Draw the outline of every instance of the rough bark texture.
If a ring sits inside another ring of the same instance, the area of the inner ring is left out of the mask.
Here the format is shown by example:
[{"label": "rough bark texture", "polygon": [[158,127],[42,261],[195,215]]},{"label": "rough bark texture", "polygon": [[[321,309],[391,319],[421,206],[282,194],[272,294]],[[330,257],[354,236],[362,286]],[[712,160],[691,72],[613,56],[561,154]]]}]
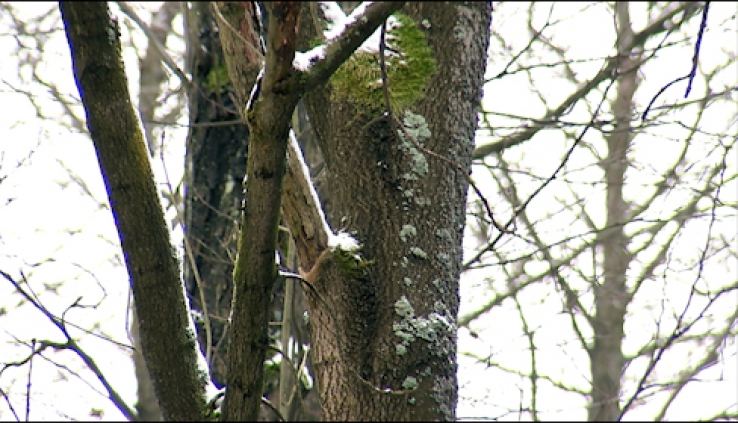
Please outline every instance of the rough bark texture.
[{"label": "rough bark texture", "polygon": [[[158,104],[157,99],[162,93],[161,86],[166,80],[168,76],[164,69],[161,56],[154,46],[154,42],[150,40],[144,56],[139,61],[140,74],[138,107],[141,117],[144,130],[144,138],[148,144],[150,156],[154,157],[158,149],[158,142],[154,138],[153,128]],[[137,399],[136,408],[140,419],[144,421],[160,421],[162,417],[151,379],[144,359],[140,352],[141,347],[138,327],[139,323],[134,307],[131,322],[131,332],[136,349],[133,353],[133,358],[137,383]],[[163,4],[156,14],[156,19],[152,19],[150,27],[153,35],[161,45],[166,45],[167,37],[171,30],[172,21],[180,9],[180,4],[172,2]]]},{"label": "rough bark texture", "polygon": [[204,404],[204,381],[200,379],[197,368],[197,348],[194,334],[189,334],[184,294],[179,276],[179,270],[155,187],[142,132],[131,104],[121,56],[118,25],[112,18],[105,3],[62,3],[60,7],[73,60],[74,75],[86,111],[87,123],[95,147],[118,232],[133,290],[138,318],[142,349],[164,417],[168,420],[199,420],[203,418]]},{"label": "rough bark texture", "polygon": [[[332,118],[331,137],[320,140],[321,148],[336,147],[332,161],[350,159],[335,166],[340,187],[336,192],[348,201],[347,193],[357,193],[370,178],[381,184],[367,187],[375,209],[366,211],[366,200],[356,202],[358,209],[344,204],[344,211],[359,219],[380,214],[390,225],[371,234],[369,219],[351,228],[367,246],[368,259],[382,261],[381,270],[353,271],[334,266],[335,256],[327,248],[314,212],[302,213],[303,222],[286,215],[307,279],[313,281],[311,320],[314,330],[315,365],[318,370],[324,418],[388,419],[453,419],[456,400],[455,357],[455,329],[466,182],[456,169],[440,161],[429,165],[433,176],[412,183],[419,196],[412,202],[405,202],[388,175],[375,167],[377,154],[388,154],[392,172],[409,171],[407,139],[404,151],[397,146],[387,123],[380,119],[375,126],[363,127],[374,117],[355,112],[350,104],[326,103],[317,112],[316,119]],[[266,332],[266,308],[276,272],[273,259],[287,143],[287,132],[294,107],[305,89],[319,88],[343,61],[401,4],[379,4],[368,7],[366,14],[328,47],[324,58],[304,75],[291,68],[299,17],[297,3],[269,4],[266,66],[259,93],[246,113],[250,131],[246,201],[234,279],[236,292],[234,301],[227,391],[224,406],[225,420],[255,418],[261,385]],[[431,85],[444,81],[449,89],[429,90],[428,100],[415,105],[416,111],[433,117],[429,126],[434,135],[425,141],[428,148],[459,162],[463,170],[469,167],[487,43],[490,7],[485,5],[440,8],[436,14],[413,10],[416,18],[439,26],[430,43],[438,43],[432,54],[442,56],[444,50],[461,49],[458,57],[446,57]],[[393,327],[407,272],[394,270],[411,251],[420,262],[412,273],[417,285],[406,293],[418,316],[402,315],[405,333],[398,337]],[[399,229],[412,223],[427,231],[408,244],[400,244]],[[245,57],[239,50],[226,51],[231,74]],[[373,157],[360,156],[368,151],[359,142],[373,140],[388,143],[369,150]],[[233,77],[239,99],[248,89]],[[407,355],[397,355],[398,343],[407,343]],[[351,144],[335,135],[356,135]],[[405,220],[400,207],[410,210],[411,220]],[[338,117],[338,107],[347,107],[350,113]],[[305,226],[312,225],[315,232],[311,238]],[[417,396],[396,392],[404,388]],[[452,45],[441,46],[441,41],[450,39]],[[339,226],[353,226],[353,219]],[[445,113],[457,113],[451,121]],[[397,276],[396,282],[382,279]],[[419,246],[431,251],[426,255]]]},{"label": "rough bark texture", "polygon": [[[462,235],[464,226],[467,181],[452,165],[425,154],[430,172],[414,180],[402,176],[413,171],[412,147],[400,145],[409,142],[393,135],[390,123],[349,104],[331,102],[328,90],[316,90],[306,96],[306,107],[329,170],[329,183],[333,212],[328,217],[333,227],[348,230],[363,244],[362,256],[375,262],[363,273],[349,278],[332,257],[320,262],[319,269],[313,269],[315,290],[308,289],[315,367],[323,408],[323,417],[328,420],[454,420],[457,397],[456,368],[456,325]],[[491,8],[489,3],[452,4],[428,3],[411,5],[406,9],[417,22],[426,22],[428,40],[437,64],[437,74],[430,79],[425,98],[411,107],[412,111],[425,119],[432,135],[422,142],[426,148],[469,169],[488,43]],[[416,229],[401,237],[401,231],[409,226]]]},{"label": "rough bark texture", "polygon": [[617,83],[617,96],[612,105],[615,118],[615,130],[607,137],[608,155],[606,159],[605,174],[607,185],[607,214],[606,229],[602,233],[603,273],[602,283],[593,285],[595,300],[596,314],[593,320],[594,343],[589,352],[592,376],[591,404],[588,417],[590,421],[618,421],[620,417],[620,404],[621,378],[625,361],[622,351],[624,317],[631,298],[625,281],[631,258],[627,249],[628,239],[624,232],[624,225],[628,220],[628,205],[623,196],[624,176],[629,163],[627,156],[632,137],[633,99],[638,85],[638,73],[639,55],[625,49],[632,41],[634,35],[631,26],[627,3],[620,2],[615,5],[616,18],[618,22],[618,51],[620,59],[618,70],[622,76]]},{"label": "rough bark texture", "polygon": [[227,390],[223,407],[224,420],[257,420],[259,413],[264,379],[263,364],[268,343],[267,330],[272,291],[277,275],[274,257],[277,246],[277,237],[289,125],[292,113],[299,99],[299,93],[286,91],[279,85],[289,74],[294,56],[299,10],[299,5],[292,3],[273,3],[270,12],[270,32],[267,43],[266,68],[260,93],[247,117],[250,133],[245,200],[246,204],[242,217],[239,251],[234,274],[235,293],[233,302],[231,339],[228,352]]}]

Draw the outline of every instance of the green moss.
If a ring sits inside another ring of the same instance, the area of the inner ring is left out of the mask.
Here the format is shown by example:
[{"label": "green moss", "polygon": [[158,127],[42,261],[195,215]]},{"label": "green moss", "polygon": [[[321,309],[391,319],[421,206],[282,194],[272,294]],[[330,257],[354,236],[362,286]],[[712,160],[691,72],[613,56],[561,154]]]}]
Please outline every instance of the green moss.
[{"label": "green moss", "polygon": [[333,258],[337,267],[346,275],[358,279],[362,279],[367,277],[367,271],[369,267],[375,263],[374,260],[367,260],[360,257],[357,251],[347,251],[337,248],[333,252]]},{"label": "green moss", "polygon": [[[436,70],[436,64],[424,33],[410,16],[402,14],[395,14],[402,26],[388,32],[388,42],[393,49],[401,52],[401,57],[386,50],[385,55],[390,100],[393,112],[399,116],[401,112],[424,96],[428,81]],[[356,52],[342,65],[331,78],[333,101],[350,101],[368,114],[380,113],[385,110],[385,106],[379,58],[378,54]]]},{"label": "green moss", "polygon": [[226,64],[222,63],[221,65],[213,67],[207,75],[204,83],[204,87],[211,92],[215,93],[225,91],[227,86],[230,84],[230,79],[227,68]]}]

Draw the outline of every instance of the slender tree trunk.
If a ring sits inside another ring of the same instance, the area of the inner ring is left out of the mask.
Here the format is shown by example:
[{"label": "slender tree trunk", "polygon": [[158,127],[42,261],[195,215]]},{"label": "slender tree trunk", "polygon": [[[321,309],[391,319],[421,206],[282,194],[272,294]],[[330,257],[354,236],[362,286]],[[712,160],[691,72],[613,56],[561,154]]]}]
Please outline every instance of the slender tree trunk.
[{"label": "slender tree trunk", "polygon": [[201,420],[204,416],[206,382],[198,370],[198,353],[194,334],[190,332],[184,293],[179,276],[179,268],[156,190],[142,132],[132,106],[121,55],[120,34],[117,22],[113,20],[106,3],[62,3],[60,8],[72,56],[74,75],[86,113],[87,125],[94,144],[131,282],[139,324],[141,347],[164,418],[168,420]]},{"label": "slender tree trunk", "polygon": [[607,196],[607,213],[606,228],[602,233],[603,275],[600,283],[594,285],[596,314],[593,320],[594,344],[590,350],[592,381],[591,405],[589,411],[589,421],[615,421],[620,419],[620,406],[621,378],[625,361],[622,351],[624,332],[623,326],[630,297],[625,278],[632,258],[627,250],[628,240],[624,232],[624,225],[628,220],[628,205],[623,196],[624,177],[629,163],[627,156],[632,137],[633,99],[639,80],[638,75],[639,55],[633,55],[622,47],[630,44],[633,37],[627,2],[618,2],[615,7],[616,17],[618,24],[618,51],[621,58],[618,70],[622,75],[617,83],[617,96],[612,105],[616,121],[615,130],[607,137],[608,153],[605,163],[605,172]]},{"label": "slender tree trunk", "polygon": [[[208,319],[199,319],[198,330],[200,343],[204,354],[210,347],[212,377],[218,387],[225,385],[226,365],[226,350],[228,343],[226,323],[229,317],[233,291],[232,284],[233,264],[237,251],[238,219],[240,215],[242,198],[242,182],[245,175],[248,145],[248,130],[233,102],[234,92],[228,74],[220,38],[210,4],[206,3],[193,3],[188,20],[188,41],[193,52],[189,65],[193,84],[190,95],[190,130],[187,141],[185,180],[185,234],[194,262],[188,259],[184,267],[185,283],[193,310],[208,314]],[[204,328],[206,321],[210,327],[209,337]]]}]

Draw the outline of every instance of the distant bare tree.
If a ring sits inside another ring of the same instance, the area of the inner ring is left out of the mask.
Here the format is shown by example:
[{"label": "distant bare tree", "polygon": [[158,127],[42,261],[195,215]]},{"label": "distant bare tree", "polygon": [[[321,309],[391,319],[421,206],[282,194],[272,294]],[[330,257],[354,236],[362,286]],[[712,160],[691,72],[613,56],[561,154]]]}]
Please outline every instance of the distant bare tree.
[{"label": "distant bare tree", "polygon": [[[613,6],[587,5],[565,17],[558,6],[528,5],[529,43],[518,40],[512,48],[501,33],[495,32],[492,51],[507,52],[507,63],[493,56],[499,73],[490,80],[490,87],[509,84],[508,79],[524,77],[545,113],[538,116],[506,113],[504,102],[485,112],[485,129],[493,141],[477,146],[475,172],[486,172],[497,187],[485,194],[505,199],[497,207],[515,229],[514,238],[496,232],[482,215],[474,220],[479,247],[465,267],[481,277],[495,267],[504,272],[489,285],[494,295],[487,303],[469,311],[459,322],[481,337],[481,317],[499,307],[518,311],[520,336],[527,341],[528,363],[470,354],[488,366],[527,379],[524,404],[501,413],[524,413],[534,420],[546,418],[540,403],[552,389],[579,394],[586,398],[588,420],[618,420],[641,404],[660,403],[654,417],[661,421],[680,392],[699,377],[715,379],[712,369],[731,354],[725,347],[735,341],[737,312],[735,305],[735,236],[724,224],[735,219],[736,201],[725,194],[735,189],[736,108],[727,106],[737,91],[725,76],[735,67],[734,57],[696,76],[701,90],[687,100],[655,105],[645,122],[640,117],[656,91],[643,90],[643,78],[664,85],[669,82],[653,71],[671,48],[694,45],[703,7],[698,3],[639,6],[639,13],[647,13],[649,19],[634,30],[631,4],[620,1]],[[614,40],[613,47],[604,42],[602,59],[577,57],[556,41],[557,31],[564,31],[565,20],[581,19],[594,8],[613,14],[614,31],[603,28],[598,36]],[[717,48],[730,19],[722,15],[707,27],[705,44]],[[559,104],[548,101],[551,81],[574,88]],[[583,374],[583,378],[558,375],[546,356],[555,353],[567,362],[559,367]],[[551,163],[540,167],[535,149],[544,150]],[[581,69],[590,62],[601,68],[593,78]],[[736,409],[720,409],[717,403],[715,411],[735,415]],[[681,68],[688,70],[692,62],[685,56]],[[589,359],[589,370],[584,367],[581,359]],[[721,269],[734,269],[720,277]],[[506,14],[505,5],[496,12]]]}]

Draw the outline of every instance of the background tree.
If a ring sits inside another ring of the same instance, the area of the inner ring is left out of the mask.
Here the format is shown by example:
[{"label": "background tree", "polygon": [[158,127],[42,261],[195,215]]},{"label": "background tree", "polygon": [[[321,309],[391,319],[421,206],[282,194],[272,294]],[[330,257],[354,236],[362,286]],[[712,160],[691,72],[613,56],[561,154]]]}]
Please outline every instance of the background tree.
[{"label": "background tree", "polygon": [[[533,101],[546,112],[538,116],[489,105],[483,125],[493,139],[475,149],[476,169],[489,175],[498,189],[484,192],[505,202],[497,207],[515,215],[515,236],[503,238],[482,219],[477,219],[478,252],[465,264],[468,269],[501,266],[505,275],[489,285],[495,293],[489,301],[469,311],[459,321],[478,337],[475,322],[498,307],[507,315],[519,314],[519,336],[528,344],[529,362],[472,354],[489,368],[520,376],[525,382],[525,405],[509,412],[528,414],[532,419],[545,418],[543,402],[558,395],[552,391],[569,392],[587,400],[588,420],[617,420],[639,405],[648,404],[647,418],[662,419],[691,380],[721,378],[715,362],[735,336],[736,308],[733,294],[738,285],[735,275],[735,234],[718,229],[718,222],[735,220],[735,199],[725,190],[737,175],[728,157],[735,156],[735,108],[727,105],[736,95],[730,73],[735,67],[734,59],[719,63],[687,60],[671,54],[673,47],[683,45],[718,44],[727,29],[725,15],[705,22],[706,10],[698,3],[671,4],[665,7],[617,3],[595,7],[613,17],[612,30],[602,32],[597,46],[617,52],[587,68],[587,60],[561,40],[557,27],[570,18],[576,26],[579,12],[554,6],[529,5],[527,13],[530,40],[511,40],[495,29],[493,46],[510,59],[496,61],[489,87],[514,86],[513,79],[528,78]],[[687,84],[674,86],[665,97],[654,98],[659,88],[688,73],[694,63],[695,89],[687,100],[679,100]],[[551,101],[551,79],[576,89],[557,103]],[[537,148],[559,159],[546,168],[532,165]],[[681,64],[670,75],[651,71],[665,63]],[[728,412],[716,407],[716,416],[735,415],[735,408]],[[557,69],[543,80],[541,67]],[[651,87],[643,90],[644,75],[650,75]],[[507,4],[496,11],[508,17]],[[579,370],[581,379],[564,376]],[[561,357],[556,365],[545,357]],[[583,361],[589,361],[589,372],[582,368]],[[704,40],[696,37],[706,27]],[[559,345],[569,346],[562,356]]]}]

